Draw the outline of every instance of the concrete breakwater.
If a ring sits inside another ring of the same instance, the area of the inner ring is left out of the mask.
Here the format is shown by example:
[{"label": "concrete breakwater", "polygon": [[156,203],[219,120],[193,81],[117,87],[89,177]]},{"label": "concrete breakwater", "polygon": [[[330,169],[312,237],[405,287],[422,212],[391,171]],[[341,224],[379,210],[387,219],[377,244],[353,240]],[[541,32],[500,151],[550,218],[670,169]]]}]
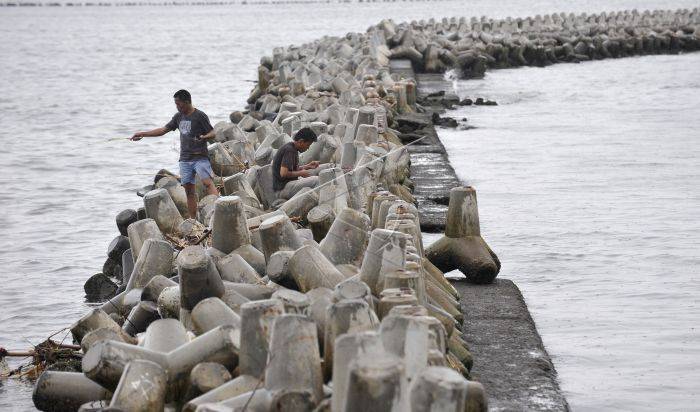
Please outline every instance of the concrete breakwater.
[{"label": "concrete breakwater", "polygon": [[487,69],[526,66],[543,66],[563,62],[577,62],[590,60],[652,54],[677,53],[700,50],[700,9],[695,9],[645,11],[631,10],[594,14],[583,13],[578,15],[563,13],[523,18],[492,19],[488,18],[444,18],[440,21],[432,20],[398,24],[385,20],[379,25],[383,30],[392,58],[406,58],[412,62],[416,72],[437,73],[453,70],[461,78],[482,78]]},{"label": "concrete breakwater", "polygon": [[[486,410],[486,396],[482,384],[468,380],[472,359],[461,332],[463,318],[456,289],[445,279],[439,265],[457,265],[472,281],[489,282],[496,276],[501,265],[480,236],[475,190],[469,187],[453,187],[449,194],[448,230],[440,247],[423,247],[419,214],[412,196],[408,152],[393,129],[396,117],[417,112],[415,81],[390,74],[388,51],[379,31],[323,40],[279,50],[262,60],[247,112],[232,112],[229,121],[216,124],[216,141],[208,150],[222,196],[204,196],[200,183],[199,219],[184,219],[186,200],[177,176],[162,169],[152,183],[140,190],[143,208],[123,211],[115,218],[120,234],[110,243],[103,273],[87,282],[85,292],[118,293],[71,325],[72,336],[83,352],[81,371],[45,371],[37,381],[33,398],[40,410],[230,410],[376,410]],[[300,162],[318,161],[319,187],[302,191],[289,199],[279,199],[272,189],[271,162],[277,149],[302,127],[311,127],[320,137],[301,157]],[[117,291],[109,290],[109,276],[122,277]],[[433,252],[444,258],[436,266],[426,257]]]}]

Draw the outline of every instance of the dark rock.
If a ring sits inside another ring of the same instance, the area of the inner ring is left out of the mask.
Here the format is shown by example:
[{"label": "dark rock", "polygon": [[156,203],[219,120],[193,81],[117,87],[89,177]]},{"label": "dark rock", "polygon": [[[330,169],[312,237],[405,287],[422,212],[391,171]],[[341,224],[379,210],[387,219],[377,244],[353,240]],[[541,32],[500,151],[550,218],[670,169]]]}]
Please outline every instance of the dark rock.
[{"label": "dark rock", "polygon": [[89,278],[84,285],[84,290],[88,300],[94,301],[105,300],[115,296],[118,286],[106,275],[102,273],[97,273]]},{"label": "dark rock", "polygon": [[477,98],[474,104],[477,105],[484,105],[484,99],[480,97],[478,98]]},{"label": "dark rock", "polygon": [[434,112],[433,111],[431,119],[433,123],[433,124],[453,128],[457,127],[458,124],[456,119],[449,117],[440,117],[438,113]]},{"label": "dark rock", "polygon": [[430,197],[429,199],[440,205],[448,206],[449,204],[449,196],[433,196],[435,197]]},{"label": "dark rock", "polygon": [[231,122],[235,124],[239,123],[242,119],[243,119],[244,115],[242,112],[238,111],[235,111],[231,113],[229,117]]},{"label": "dark rock", "polygon": [[122,236],[127,236],[127,229],[130,224],[138,220],[138,215],[136,211],[132,209],[125,209],[119,213],[116,217],[116,224]]},{"label": "dark rock", "polygon": [[461,100],[459,103],[460,106],[469,106],[473,104],[473,103],[472,99],[468,98]]},{"label": "dark rock", "polygon": [[141,207],[137,209],[137,214],[138,220],[146,219],[147,218],[146,214],[145,207]]},{"label": "dark rock", "polygon": [[486,100],[484,103],[484,105],[489,106],[496,106],[498,105],[497,102],[489,100]]},{"label": "dark rock", "polygon": [[103,266],[102,273],[110,277],[114,277],[116,266],[119,266],[119,262],[110,258],[107,258]]},{"label": "dark rock", "polygon": [[108,253],[109,258],[114,260],[120,264],[122,255],[126,250],[130,248],[130,243],[128,237],[120,235],[113,239],[108,248],[107,255]]},{"label": "dark rock", "polygon": [[441,124],[442,126],[452,128],[456,128],[458,125],[458,123],[456,119],[449,117],[445,118],[443,118],[443,122]]},{"label": "dark rock", "polygon": [[428,96],[425,97],[441,97],[445,95],[445,91],[444,90],[440,90],[440,91],[433,92],[426,95]]},{"label": "dark rock", "polygon": [[407,128],[410,130],[407,132],[414,131],[426,127],[430,125],[429,117],[424,115],[414,114],[404,114],[395,117],[394,121],[395,120],[399,127],[399,131],[404,131],[401,129]]}]

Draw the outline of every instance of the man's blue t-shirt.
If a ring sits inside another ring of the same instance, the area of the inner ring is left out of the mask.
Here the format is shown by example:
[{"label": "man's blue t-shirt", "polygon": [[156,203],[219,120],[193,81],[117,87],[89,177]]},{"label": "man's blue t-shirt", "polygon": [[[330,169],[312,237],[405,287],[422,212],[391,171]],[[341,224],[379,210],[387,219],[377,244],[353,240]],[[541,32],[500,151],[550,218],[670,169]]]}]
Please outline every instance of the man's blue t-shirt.
[{"label": "man's blue t-shirt", "polygon": [[180,133],[180,154],[179,161],[192,161],[204,158],[208,158],[207,142],[198,140],[196,138],[209,132],[213,129],[210,123],[208,116],[203,112],[194,108],[194,112],[189,115],[184,115],[178,112],[173,117],[164,127],[172,131],[178,129]]}]

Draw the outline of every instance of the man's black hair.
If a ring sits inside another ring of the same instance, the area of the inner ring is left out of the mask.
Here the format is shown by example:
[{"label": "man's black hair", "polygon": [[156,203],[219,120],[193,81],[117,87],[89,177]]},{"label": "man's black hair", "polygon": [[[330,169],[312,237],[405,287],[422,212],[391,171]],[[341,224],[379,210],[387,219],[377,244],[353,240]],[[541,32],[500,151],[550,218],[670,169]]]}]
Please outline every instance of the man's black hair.
[{"label": "man's black hair", "polygon": [[295,133],[293,140],[297,141],[301,141],[300,140],[313,142],[317,141],[317,136],[315,132],[310,128],[308,127],[304,127]]},{"label": "man's black hair", "polygon": [[173,96],[173,97],[186,102],[191,103],[191,95],[187,90],[181,89],[176,92]]}]

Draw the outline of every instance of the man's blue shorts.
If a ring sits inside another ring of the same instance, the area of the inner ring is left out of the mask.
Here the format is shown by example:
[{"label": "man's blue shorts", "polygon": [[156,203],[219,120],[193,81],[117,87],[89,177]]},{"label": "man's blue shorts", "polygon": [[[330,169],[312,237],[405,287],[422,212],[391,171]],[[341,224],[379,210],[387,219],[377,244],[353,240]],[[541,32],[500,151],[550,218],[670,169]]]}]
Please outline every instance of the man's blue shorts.
[{"label": "man's blue shorts", "polygon": [[181,184],[195,183],[195,172],[199,177],[201,179],[212,178],[213,172],[210,162],[208,158],[204,158],[191,161],[179,161]]}]

